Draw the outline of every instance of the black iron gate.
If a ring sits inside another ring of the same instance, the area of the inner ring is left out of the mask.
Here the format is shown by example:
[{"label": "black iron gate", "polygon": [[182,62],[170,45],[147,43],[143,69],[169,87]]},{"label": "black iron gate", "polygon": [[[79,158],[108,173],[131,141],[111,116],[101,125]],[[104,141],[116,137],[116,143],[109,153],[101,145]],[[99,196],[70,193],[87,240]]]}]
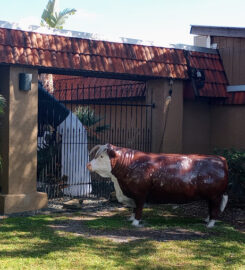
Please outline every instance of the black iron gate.
[{"label": "black iron gate", "polygon": [[[102,178],[95,174],[90,174],[86,168],[86,164],[89,159],[89,151],[94,145],[109,143],[120,146],[147,151],[151,151],[151,124],[152,106],[151,102],[146,103],[146,88],[145,83],[135,83],[116,85],[86,87],[82,86],[69,86],[63,82],[55,86],[54,91],[49,94],[39,83],[38,130],[38,190],[43,191],[48,193],[49,198],[62,197],[66,196],[71,197],[108,197],[113,188],[111,180]],[[151,100],[149,93],[147,100]]]}]

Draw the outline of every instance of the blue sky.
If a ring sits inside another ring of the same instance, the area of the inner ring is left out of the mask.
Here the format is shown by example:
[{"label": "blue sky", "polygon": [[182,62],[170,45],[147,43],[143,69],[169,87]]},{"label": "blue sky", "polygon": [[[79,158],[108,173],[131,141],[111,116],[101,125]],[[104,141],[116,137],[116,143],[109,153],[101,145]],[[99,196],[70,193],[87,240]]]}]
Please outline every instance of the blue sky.
[{"label": "blue sky", "polygon": [[[241,27],[245,27],[245,0],[170,0],[91,0],[60,0],[60,8],[77,8],[77,14],[69,18],[64,28],[84,32],[97,33],[103,35],[119,37],[118,36],[148,40],[163,44],[180,43],[191,44],[193,37],[189,33],[191,24]],[[0,12],[0,20],[15,22],[19,22],[23,24],[39,24],[42,12],[48,1],[49,0],[0,0],[1,7]]]}]

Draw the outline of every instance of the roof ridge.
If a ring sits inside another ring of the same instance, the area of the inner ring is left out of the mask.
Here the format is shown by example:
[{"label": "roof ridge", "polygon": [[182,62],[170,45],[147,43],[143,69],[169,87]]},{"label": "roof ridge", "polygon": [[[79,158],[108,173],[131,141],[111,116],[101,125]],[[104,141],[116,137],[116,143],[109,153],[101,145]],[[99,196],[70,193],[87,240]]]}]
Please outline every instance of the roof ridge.
[{"label": "roof ridge", "polygon": [[78,38],[90,40],[110,42],[118,43],[135,45],[150,46],[157,47],[172,48],[172,44],[162,44],[162,45],[154,43],[153,41],[137,39],[136,38],[120,37],[111,36],[103,35],[95,33],[83,32],[73,30],[59,29],[50,28],[36,25],[21,25],[18,23],[13,22],[3,21],[0,20],[0,28],[1,28],[20,31],[26,32],[30,32],[48,35],[53,35],[74,38]]}]

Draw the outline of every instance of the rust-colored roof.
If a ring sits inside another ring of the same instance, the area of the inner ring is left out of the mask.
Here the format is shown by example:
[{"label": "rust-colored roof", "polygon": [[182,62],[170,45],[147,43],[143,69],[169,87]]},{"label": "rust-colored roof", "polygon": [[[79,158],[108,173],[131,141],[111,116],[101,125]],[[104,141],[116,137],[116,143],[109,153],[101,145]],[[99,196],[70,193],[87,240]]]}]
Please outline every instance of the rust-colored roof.
[{"label": "rust-colored roof", "polygon": [[228,97],[227,103],[232,104],[240,104],[245,103],[244,93],[227,94],[226,89],[227,81],[221,60],[219,54],[214,54],[205,52],[187,51],[180,49],[168,48],[131,44],[85,39],[74,37],[67,37],[59,35],[45,34],[4,28],[0,28],[0,64],[17,64],[27,66],[36,66],[43,72],[54,72],[73,73],[101,77],[105,77],[124,78],[128,80],[146,80],[152,78],[167,78],[182,79],[186,80],[190,79],[189,73],[191,68],[202,69],[205,75],[205,82],[204,87],[199,89],[199,97],[223,98]]},{"label": "rust-colored roof", "polygon": [[43,34],[12,29],[0,28],[0,63],[14,64],[18,64],[30,66],[37,66],[44,68],[61,69],[71,71],[97,73],[105,73],[117,75],[125,75],[133,77],[162,77],[182,79],[188,79],[186,60],[184,56],[183,50],[177,49],[149,46],[119,43],[93,40],[47,34]]},{"label": "rust-colored roof", "polygon": [[198,70],[202,70],[204,73],[205,82],[204,80],[204,86],[197,90],[200,97],[224,98],[228,97],[226,87],[228,83],[222,63],[221,59],[219,54],[203,53],[194,51],[190,51],[186,54],[188,59],[190,68],[194,68]]},{"label": "rust-colored roof", "polygon": [[113,99],[126,98],[145,97],[145,82],[130,81],[113,79],[100,78],[88,77],[68,76],[64,75],[54,75],[54,96],[59,100],[64,102],[73,101],[98,100]]},{"label": "rust-colored roof", "polygon": [[233,93],[228,93],[228,98],[226,102],[226,104],[236,104],[238,105],[245,104],[245,92],[231,92]]},{"label": "rust-colored roof", "polygon": [[[222,104],[245,104],[245,92],[227,92],[226,88],[228,84],[228,81],[224,69],[221,58],[219,54],[210,54],[191,51],[186,55],[188,55],[189,63],[191,68],[195,68],[203,70],[205,75],[205,83],[203,88],[199,89],[199,96],[203,97],[220,98],[224,98]],[[186,98],[193,98],[194,94],[191,90],[191,84],[186,81],[184,94]]]},{"label": "rust-colored roof", "polygon": [[141,82],[139,81],[122,80],[116,79],[101,78],[93,77],[73,76],[66,75],[62,75],[54,74],[53,77],[54,86],[56,90],[63,89],[68,88],[68,89],[76,87],[89,87],[104,86],[119,85],[136,84]]}]

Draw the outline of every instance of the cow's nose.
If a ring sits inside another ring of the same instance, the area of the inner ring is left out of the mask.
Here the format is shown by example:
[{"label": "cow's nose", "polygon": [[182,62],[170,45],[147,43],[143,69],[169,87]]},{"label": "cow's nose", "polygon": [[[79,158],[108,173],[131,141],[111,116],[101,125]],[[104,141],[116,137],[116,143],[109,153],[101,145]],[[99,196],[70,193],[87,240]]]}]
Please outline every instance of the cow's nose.
[{"label": "cow's nose", "polygon": [[88,163],[87,164],[87,169],[90,171],[92,171],[92,166],[90,162]]}]

